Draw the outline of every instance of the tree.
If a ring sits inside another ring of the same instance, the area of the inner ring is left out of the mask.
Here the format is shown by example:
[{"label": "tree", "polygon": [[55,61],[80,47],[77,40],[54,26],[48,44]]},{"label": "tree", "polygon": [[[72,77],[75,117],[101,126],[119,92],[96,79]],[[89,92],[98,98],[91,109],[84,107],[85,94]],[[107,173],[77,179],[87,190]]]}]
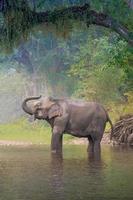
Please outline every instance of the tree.
[{"label": "tree", "polygon": [[[32,29],[33,26],[38,25],[43,23],[44,27],[45,30],[49,28],[49,26],[52,26],[57,28],[62,27],[60,28],[67,29],[63,32],[70,32],[75,22],[81,22],[85,23],[88,28],[91,24],[101,26],[111,29],[117,33],[123,38],[132,46],[133,44],[132,30],[130,30],[123,25],[118,20],[107,14],[108,8],[108,4],[105,4],[106,0],[102,2],[106,5],[102,8],[106,7],[105,12],[106,13],[91,9],[90,4],[87,3],[83,5],[79,6],[73,6],[63,7],[59,9],[50,10],[46,11],[43,10],[39,11],[35,9],[35,4],[33,5],[34,9],[32,9],[27,0],[19,0],[15,1],[7,0],[1,0],[1,12],[3,17],[4,23],[1,27],[1,34],[5,36],[4,37],[10,44],[11,45],[15,43],[16,44],[22,40],[22,36],[23,34],[23,38],[27,38],[29,30]],[[129,13],[125,15],[129,18],[130,9],[130,7],[128,11],[128,6],[126,6],[127,4],[126,3],[121,5],[126,7],[125,13]],[[116,4],[114,0],[113,3],[117,5],[122,2],[122,0],[118,0],[120,1]]]},{"label": "tree", "polygon": [[127,45],[125,41],[119,40],[115,35],[111,35],[109,39],[106,35],[100,38],[95,38],[90,35],[87,40],[85,45],[81,45],[78,53],[74,58],[74,62],[69,71],[68,75],[77,78],[77,88],[75,91],[74,96],[81,97],[90,100],[98,101],[106,104],[112,101],[126,101],[126,98],[124,94],[126,91],[131,90],[132,81],[128,75],[133,73],[133,71],[129,62],[130,53],[127,49]]}]

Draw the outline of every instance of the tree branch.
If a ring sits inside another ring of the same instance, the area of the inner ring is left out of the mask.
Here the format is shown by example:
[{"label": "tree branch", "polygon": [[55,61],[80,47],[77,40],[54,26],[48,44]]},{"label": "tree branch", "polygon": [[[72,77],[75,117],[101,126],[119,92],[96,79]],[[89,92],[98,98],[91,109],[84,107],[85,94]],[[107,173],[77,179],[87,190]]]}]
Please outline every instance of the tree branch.
[{"label": "tree branch", "polygon": [[91,24],[94,24],[108,28],[109,28],[116,32],[117,33],[123,38],[131,45],[133,46],[133,33],[129,32],[127,28],[126,28],[118,22],[111,17],[109,17],[109,16],[102,13],[98,13],[95,11],[91,10],[90,12],[90,16],[92,20],[88,22]]},{"label": "tree branch", "polygon": [[[127,28],[122,25],[117,21],[111,17],[103,13],[99,13],[95,11],[90,9],[90,5],[88,4],[86,4],[82,6],[74,6],[57,10],[57,9],[53,11],[39,12],[34,11],[36,10],[30,10],[30,8],[29,7],[25,7],[21,8],[15,7],[14,10],[18,12],[22,12],[24,17],[25,17],[24,21],[28,23],[26,24],[30,24],[33,25],[42,23],[47,24],[53,23],[54,24],[58,24],[58,23],[61,19],[64,23],[65,25],[66,20],[84,21],[88,27],[92,24],[105,27],[111,29],[117,33],[123,38],[131,45],[133,46],[133,33],[129,32]],[[10,12],[10,9],[3,12],[6,17],[6,13]],[[9,21],[9,25],[13,22]],[[14,28],[17,29],[17,27]],[[11,25],[10,28],[12,27]]]},{"label": "tree branch", "polygon": [[126,28],[111,17],[103,13],[97,13],[96,11],[92,10],[90,10],[90,8],[89,4],[85,4],[84,6],[76,6],[65,8],[61,10],[50,11],[37,13],[31,11],[33,16],[37,19],[37,23],[51,23],[49,22],[55,23],[59,21],[60,19],[65,20],[66,18],[69,19],[84,21],[87,25],[88,26],[92,24],[101,26],[112,29],[112,30],[116,32],[123,38],[131,45],[133,46],[133,39],[132,35],[133,33],[130,33],[127,28]]}]

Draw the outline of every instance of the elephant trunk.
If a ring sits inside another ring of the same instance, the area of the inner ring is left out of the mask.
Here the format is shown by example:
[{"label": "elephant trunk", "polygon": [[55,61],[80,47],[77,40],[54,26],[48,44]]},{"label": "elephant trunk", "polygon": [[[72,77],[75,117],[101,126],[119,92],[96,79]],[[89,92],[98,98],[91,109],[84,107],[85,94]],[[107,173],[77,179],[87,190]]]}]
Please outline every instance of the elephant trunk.
[{"label": "elephant trunk", "polygon": [[31,109],[27,106],[27,102],[31,100],[35,100],[41,98],[41,96],[37,96],[39,97],[30,97],[25,99],[22,104],[22,107],[25,112],[31,115],[33,115],[34,114],[32,110],[33,109]]}]

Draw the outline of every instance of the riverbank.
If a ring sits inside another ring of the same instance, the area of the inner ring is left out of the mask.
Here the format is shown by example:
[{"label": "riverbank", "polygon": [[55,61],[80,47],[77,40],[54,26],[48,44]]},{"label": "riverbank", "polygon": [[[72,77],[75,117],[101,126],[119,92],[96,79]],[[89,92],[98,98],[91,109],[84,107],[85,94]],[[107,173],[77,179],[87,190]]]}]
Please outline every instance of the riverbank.
[{"label": "riverbank", "polygon": [[[27,142],[25,141],[20,141],[16,140],[18,141],[8,140],[0,140],[0,146],[19,146],[24,147],[36,145],[48,145],[48,143],[44,142],[40,142],[36,143],[28,141]],[[86,145],[88,144],[88,140],[84,138],[74,138],[76,137],[73,138],[68,140],[64,139],[63,143],[67,145],[71,144],[72,146],[72,144],[75,145],[81,145],[85,144]],[[109,138],[109,134],[105,133],[101,142],[103,144],[109,144],[110,142]]]},{"label": "riverbank", "polygon": [[[26,120],[28,119],[22,118],[14,122],[6,124],[0,124],[0,146],[21,146],[40,145],[49,145],[51,142],[51,129],[48,125],[43,122],[30,122]],[[63,140],[64,144],[86,144],[88,143],[87,139],[77,138],[72,136],[68,134],[64,134]],[[107,133],[105,133],[103,139],[102,138],[102,143],[104,143],[108,144],[109,140],[109,134]]]}]

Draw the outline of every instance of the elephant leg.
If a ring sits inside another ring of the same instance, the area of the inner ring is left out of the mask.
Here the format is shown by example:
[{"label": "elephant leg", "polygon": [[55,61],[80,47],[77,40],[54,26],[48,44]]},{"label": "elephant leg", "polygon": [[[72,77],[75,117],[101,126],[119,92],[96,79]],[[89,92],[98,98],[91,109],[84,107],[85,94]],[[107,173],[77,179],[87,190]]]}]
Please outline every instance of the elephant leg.
[{"label": "elephant leg", "polygon": [[94,143],[91,136],[88,136],[88,140],[89,142],[87,150],[89,153],[93,153],[94,151]]},{"label": "elephant leg", "polygon": [[97,140],[95,141],[94,142],[94,154],[95,158],[100,159],[101,153],[101,148],[100,144],[101,140]]},{"label": "elephant leg", "polygon": [[62,143],[63,135],[61,130],[59,129],[61,128],[55,127],[53,129],[51,141],[51,149],[52,153],[62,153]]}]

